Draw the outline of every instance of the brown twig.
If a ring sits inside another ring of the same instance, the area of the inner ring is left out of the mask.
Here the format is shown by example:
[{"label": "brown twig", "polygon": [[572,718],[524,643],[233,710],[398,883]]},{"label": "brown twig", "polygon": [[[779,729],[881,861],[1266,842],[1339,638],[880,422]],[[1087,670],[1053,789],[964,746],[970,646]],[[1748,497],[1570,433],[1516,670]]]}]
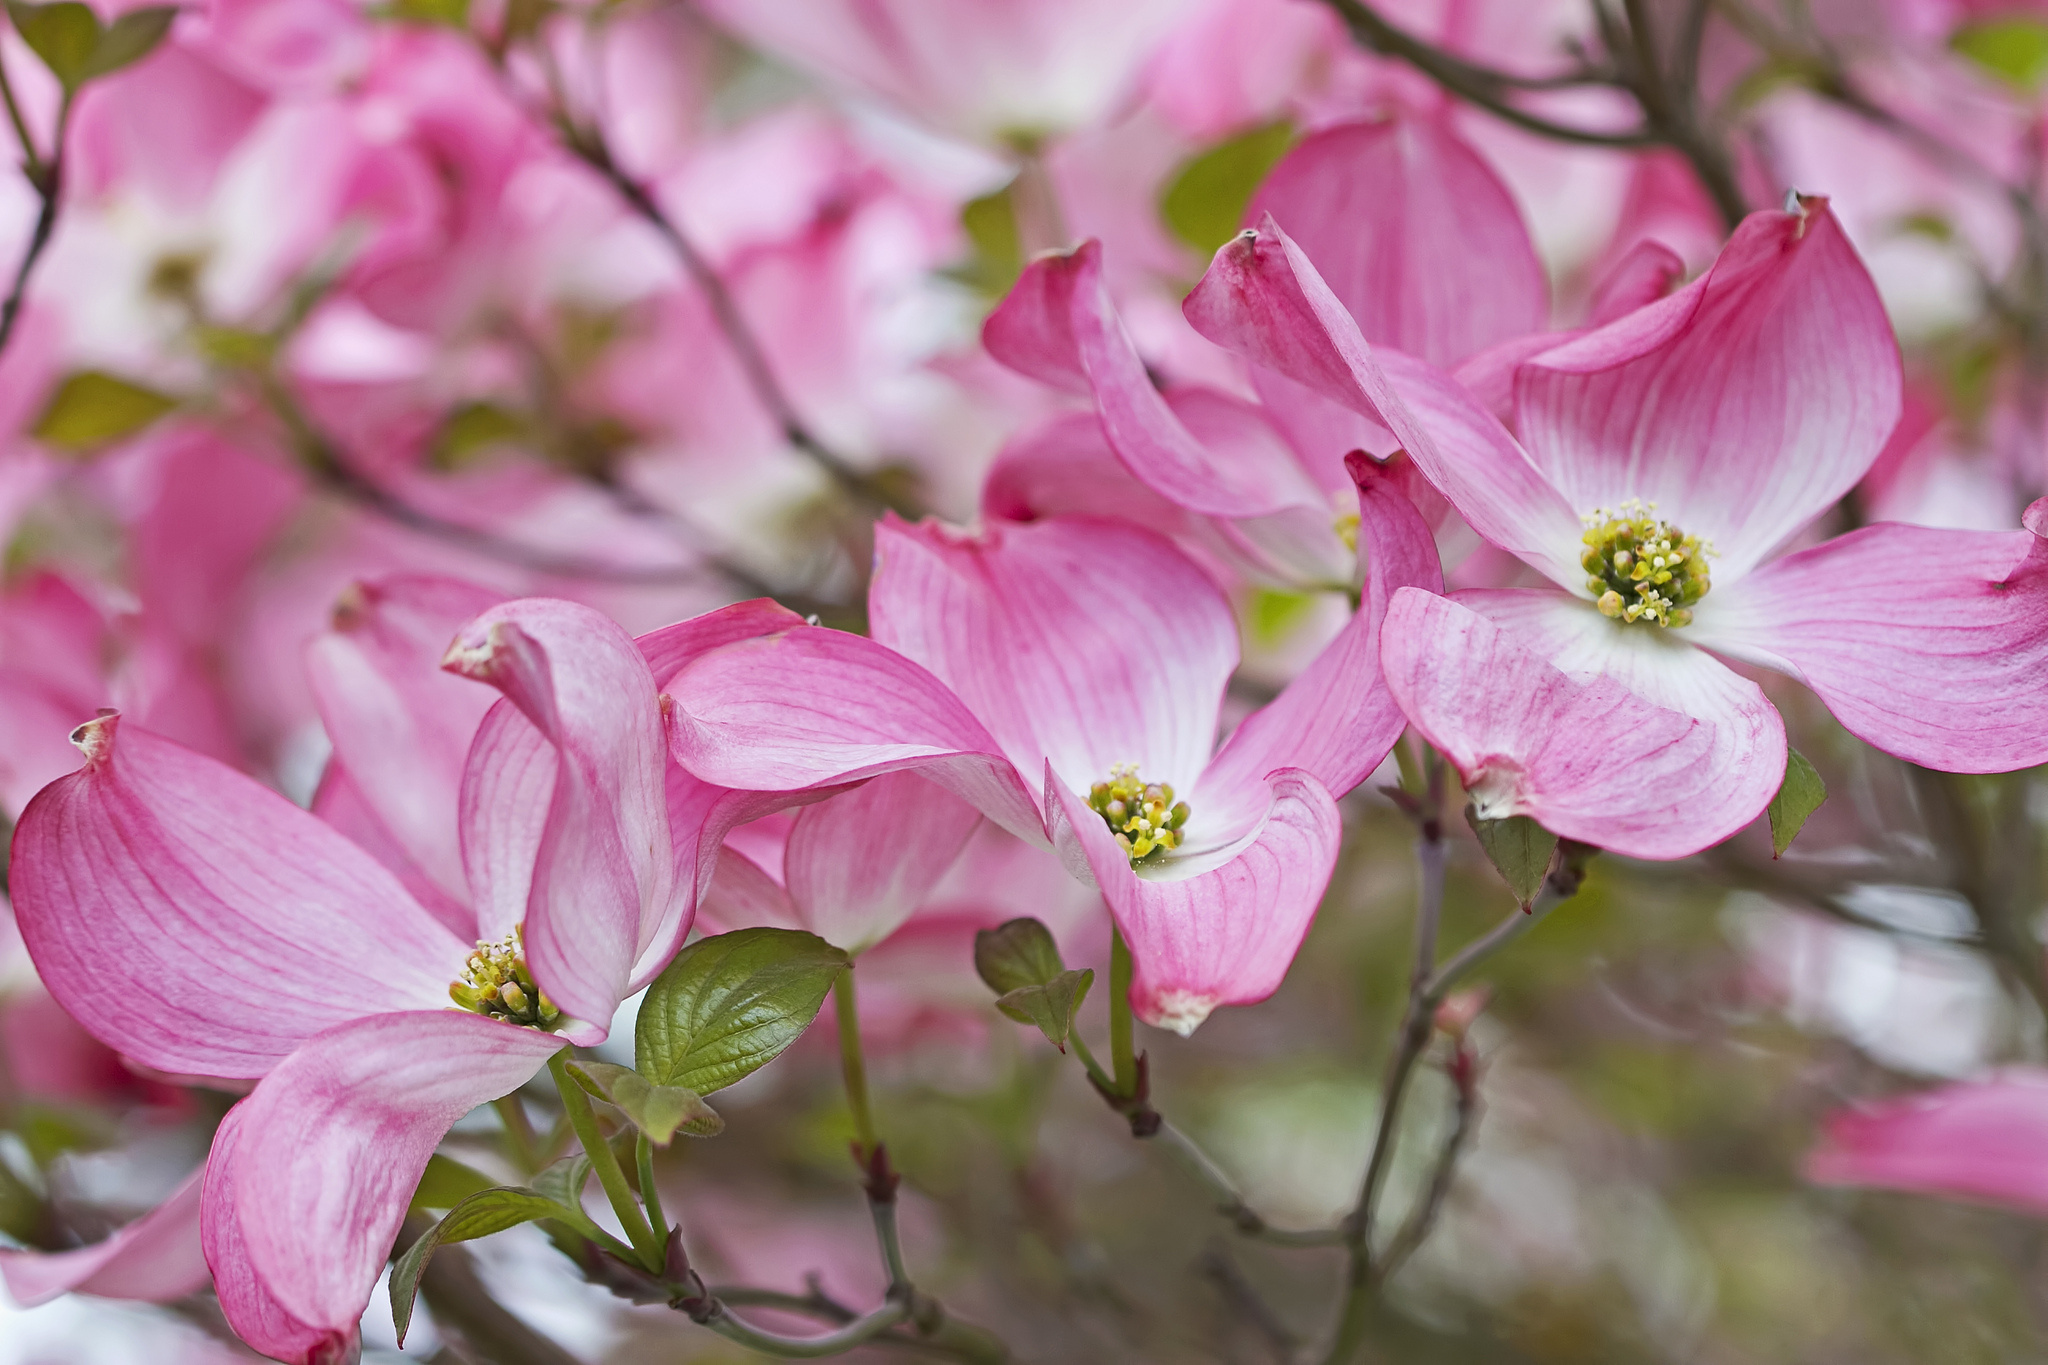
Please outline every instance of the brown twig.
[{"label": "brown twig", "polygon": [[32,232],[4,302],[0,304],[0,354],[12,339],[31,276],[50,242],[58,217],[64,178],[67,135],[72,102],[69,92],[62,97],[56,122],[51,156],[46,160],[40,156],[25,123],[5,68],[4,61],[0,61],[0,93],[23,151],[22,174],[41,201]]}]

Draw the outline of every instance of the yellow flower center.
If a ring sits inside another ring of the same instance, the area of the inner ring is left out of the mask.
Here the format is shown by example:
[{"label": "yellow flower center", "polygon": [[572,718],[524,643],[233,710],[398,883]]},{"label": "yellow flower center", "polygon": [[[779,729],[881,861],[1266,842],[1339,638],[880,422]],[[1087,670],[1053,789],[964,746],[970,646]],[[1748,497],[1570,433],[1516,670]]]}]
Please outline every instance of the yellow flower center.
[{"label": "yellow flower center", "polygon": [[498,943],[478,942],[476,950],[468,957],[461,978],[450,985],[449,996],[463,1009],[518,1025],[551,1030],[559,1024],[560,1012],[535,984],[523,955],[523,932],[518,930]]},{"label": "yellow flower center", "polygon": [[1655,506],[1632,499],[1617,510],[1597,509],[1583,519],[1586,525],[1581,563],[1589,575],[1587,586],[1603,615],[1630,623],[1643,622],[1659,626],[1683,626],[1692,622],[1692,607],[1710,590],[1708,559],[1713,549],[1698,538],[1655,518]]},{"label": "yellow flower center", "polygon": [[1171,785],[1143,782],[1136,764],[1113,765],[1109,780],[1093,784],[1088,803],[1104,820],[1134,866],[1149,860],[1158,860],[1183,841],[1181,831],[1191,812],[1186,802],[1176,802]]}]

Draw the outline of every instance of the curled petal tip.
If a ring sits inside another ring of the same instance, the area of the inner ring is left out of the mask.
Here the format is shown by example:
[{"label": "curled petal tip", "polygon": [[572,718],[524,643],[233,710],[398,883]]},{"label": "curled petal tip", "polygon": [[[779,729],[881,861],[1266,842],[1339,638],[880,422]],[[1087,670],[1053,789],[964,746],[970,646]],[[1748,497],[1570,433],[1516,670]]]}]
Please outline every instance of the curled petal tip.
[{"label": "curled petal tip", "polygon": [[84,756],[88,766],[97,766],[107,761],[113,751],[121,713],[111,708],[101,708],[94,719],[78,726],[69,735],[70,742],[78,748]]},{"label": "curled petal tip", "polygon": [[495,675],[509,641],[507,633],[518,628],[502,621],[494,621],[479,631],[475,622],[459,632],[442,658],[440,666],[443,670],[474,680],[489,682]]},{"label": "curled petal tip", "polygon": [[1219,1001],[1215,996],[1184,991],[1165,991],[1158,995],[1145,1015],[1146,1021],[1154,1026],[1171,1030],[1182,1037],[1189,1037],[1209,1016]]},{"label": "curled petal tip", "polygon": [[2023,527],[2038,537],[2048,538],[2048,496],[2031,503],[2023,512],[2021,519]]}]

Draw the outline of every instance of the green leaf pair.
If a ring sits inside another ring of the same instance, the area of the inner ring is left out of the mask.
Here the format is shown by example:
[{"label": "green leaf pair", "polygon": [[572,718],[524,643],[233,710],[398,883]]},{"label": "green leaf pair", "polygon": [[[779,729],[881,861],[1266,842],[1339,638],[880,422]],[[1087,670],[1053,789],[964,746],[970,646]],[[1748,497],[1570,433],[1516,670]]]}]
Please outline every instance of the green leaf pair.
[{"label": "green leaf pair", "polygon": [[1051,934],[1041,922],[1029,917],[1009,921],[997,928],[976,933],[975,963],[978,974],[998,995],[996,1007],[1013,1020],[1037,1026],[1053,1044],[1064,1053],[1074,1019],[1095,978],[1092,969],[1066,970]]},{"label": "green leaf pair", "polygon": [[166,35],[178,11],[176,6],[151,6],[128,11],[104,26],[93,10],[78,0],[60,0],[56,3],[37,4],[8,0],[7,12],[21,38],[59,80],[68,97],[90,81],[130,66],[150,54]]}]

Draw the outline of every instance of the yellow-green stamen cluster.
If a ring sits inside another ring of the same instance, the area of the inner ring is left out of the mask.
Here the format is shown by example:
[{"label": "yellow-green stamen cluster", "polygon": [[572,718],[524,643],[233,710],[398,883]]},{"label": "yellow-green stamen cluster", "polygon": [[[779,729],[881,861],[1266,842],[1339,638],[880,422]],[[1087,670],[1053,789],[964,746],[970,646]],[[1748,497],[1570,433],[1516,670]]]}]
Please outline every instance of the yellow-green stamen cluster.
[{"label": "yellow-green stamen cluster", "polygon": [[1136,764],[1119,764],[1112,767],[1109,781],[1094,783],[1089,794],[1089,805],[1103,818],[1134,865],[1160,858],[1182,842],[1182,829],[1190,815],[1188,804],[1176,801],[1170,784],[1146,783],[1140,778]]},{"label": "yellow-green stamen cluster", "polygon": [[1655,518],[1655,506],[1632,499],[1613,513],[1601,508],[1587,516],[1581,565],[1590,574],[1587,583],[1600,611],[1609,618],[1667,626],[1685,626],[1693,620],[1692,608],[1711,586],[1707,558],[1712,549],[1699,539]]},{"label": "yellow-green stamen cluster", "polygon": [[517,930],[498,943],[478,942],[476,950],[468,957],[462,977],[450,986],[449,994],[456,1004],[465,1010],[519,1025],[551,1030],[560,1020],[560,1012],[535,984],[523,955],[523,935]]}]

